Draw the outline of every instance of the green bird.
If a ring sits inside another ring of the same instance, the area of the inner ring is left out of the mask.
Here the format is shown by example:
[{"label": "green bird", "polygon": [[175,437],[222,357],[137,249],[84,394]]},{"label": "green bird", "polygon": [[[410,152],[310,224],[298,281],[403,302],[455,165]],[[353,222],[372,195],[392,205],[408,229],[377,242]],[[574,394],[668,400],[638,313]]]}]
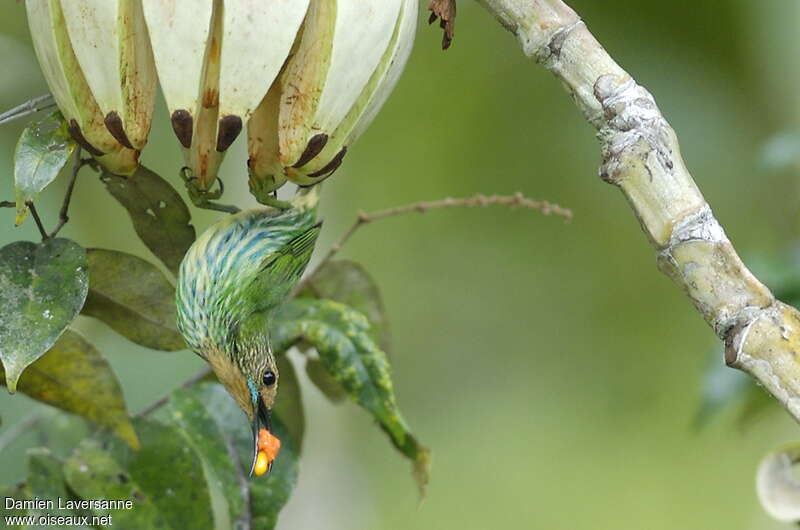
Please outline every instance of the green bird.
[{"label": "green bird", "polygon": [[258,433],[262,427],[270,431],[270,414],[277,395],[279,375],[270,341],[270,329],[275,314],[301,277],[310,259],[321,225],[316,219],[316,191],[297,196],[290,209],[282,210],[271,208],[245,211],[224,218],[205,231],[187,251],[179,270],[176,298],[178,328],[191,349],[208,362],[218,378],[242,409],[252,424],[254,443],[254,467],[258,453]]}]

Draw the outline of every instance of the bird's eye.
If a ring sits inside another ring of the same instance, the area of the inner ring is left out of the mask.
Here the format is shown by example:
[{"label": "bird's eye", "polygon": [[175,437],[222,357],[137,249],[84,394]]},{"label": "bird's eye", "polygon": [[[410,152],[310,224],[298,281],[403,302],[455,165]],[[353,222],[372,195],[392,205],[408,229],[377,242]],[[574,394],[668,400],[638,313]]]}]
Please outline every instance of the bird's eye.
[{"label": "bird's eye", "polygon": [[265,386],[270,387],[274,385],[276,381],[276,376],[274,372],[270,370],[268,370],[264,372],[263,378],[263,382]]}]

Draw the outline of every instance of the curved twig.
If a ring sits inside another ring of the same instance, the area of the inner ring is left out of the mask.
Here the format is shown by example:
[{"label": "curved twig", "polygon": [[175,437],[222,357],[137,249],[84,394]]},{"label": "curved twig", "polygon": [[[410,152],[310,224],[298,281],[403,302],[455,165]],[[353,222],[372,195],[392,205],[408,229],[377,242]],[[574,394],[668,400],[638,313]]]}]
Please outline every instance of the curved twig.
[{"label": "curved twig", "polygon": [[372,222],[386,218],[413,213],[424,213],[431,210],[458,207],[466,208],[483,207],[498,205],[514,208],[522,208],[540,211],[544,215],[559,215],[568,221],[572,219],[573,214],[570,210],[544,200],[536,200],[528,198],[518,192],[512,195],[489,195],[477,194],[471,197],[463,198],[449,198],[433,201],[421,201],[371,213],[359,213],[357,219],[350,227],[330,248],[327,253],[307,277],[311,277],[334,257],[357,231],[361,227]]}]

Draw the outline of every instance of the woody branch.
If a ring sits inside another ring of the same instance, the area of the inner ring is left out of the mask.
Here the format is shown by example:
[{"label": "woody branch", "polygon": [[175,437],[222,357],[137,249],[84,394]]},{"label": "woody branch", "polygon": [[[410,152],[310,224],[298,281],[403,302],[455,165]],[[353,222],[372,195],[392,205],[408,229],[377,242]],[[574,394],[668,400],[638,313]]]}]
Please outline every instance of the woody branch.
[{"label": "woody branch", "polygon": [[516,36],[524,54],[545,67],[560,80],[586,118],[597,130],[602,154],[600,177],[623,191],[657,255],[658,267],[684,290],[696,308],[725,344],[725,361],[731,366],[748,372],[782,403],[795,419],[800,421],[800,312],[776,299],[772,294],[743,264],[683,162],[675,133],[660,112],[652,95],[619,66],[596,40],[576,13],[561,0],[477,0],[506,28]]}]

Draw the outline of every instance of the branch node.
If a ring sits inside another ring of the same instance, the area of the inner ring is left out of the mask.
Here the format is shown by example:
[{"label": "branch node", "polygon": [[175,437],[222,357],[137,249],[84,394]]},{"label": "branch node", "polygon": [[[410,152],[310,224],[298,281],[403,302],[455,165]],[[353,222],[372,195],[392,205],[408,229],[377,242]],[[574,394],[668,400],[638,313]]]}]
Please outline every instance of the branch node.
[{"label": "branch node", "polygon": [[706,204],[696,212],[685,217],[675,224],[667,249],[670,249],[680,244],[688,241],[697,240],[705,241],[711,243],[716,243],[727,242],[728,240],[723,228],[713,214],[708,204]]},{"label": "branch node", "polygon": [[583,21],[579,19],[568,25],[560,27],[551,35],[549,40],[532,53],[536,61],[544,65],[558,61],[561,57],[565,42],[576,27],[584,25]]},{"label": "branch node", "polygon": [[752,307],[748,307],[743,309],[737,317],[736,321],[723,333],[724,351],[724,359],[727,366],[735,368],[739,367],[739,360],[742,347],[746,342],[750,330],[756,321],[764,314],[765,310],[761,308]]},{"label": "branch node", "polygon": [[[621,77],[610,74],[599,76],[593,87],[594,96],[603,108],[604,121],[599,130],[598,135],[602,142],[603,161],[600,170],[600,176],[604,181],[619,185],[635,165],[640,165],[652,176],[654,168],[650,164],[657,163],[669,174],[674,170],[673,152],[670,147],[674,134],[659,110],[652,95],[628,76]],[[655,154],[655,160],[650,159],[651,153]]]},{"label": "branch node", "polygon": [[502,24],[516,35],[526,56],[534,56],[560,80],[588,121],[597,129],[603,156],[600,177],[620,186],[659,256],[659,267],[682,287],[703,317],[726,343],[726,363],[752,375],[800,421],[800,311],[779,301],[744,265],[711,212],[682,160],[676,136],[647,90],[636,83],[607,53],[588,30],[579,27],[578,17],[563,0],[479,0]]}]

